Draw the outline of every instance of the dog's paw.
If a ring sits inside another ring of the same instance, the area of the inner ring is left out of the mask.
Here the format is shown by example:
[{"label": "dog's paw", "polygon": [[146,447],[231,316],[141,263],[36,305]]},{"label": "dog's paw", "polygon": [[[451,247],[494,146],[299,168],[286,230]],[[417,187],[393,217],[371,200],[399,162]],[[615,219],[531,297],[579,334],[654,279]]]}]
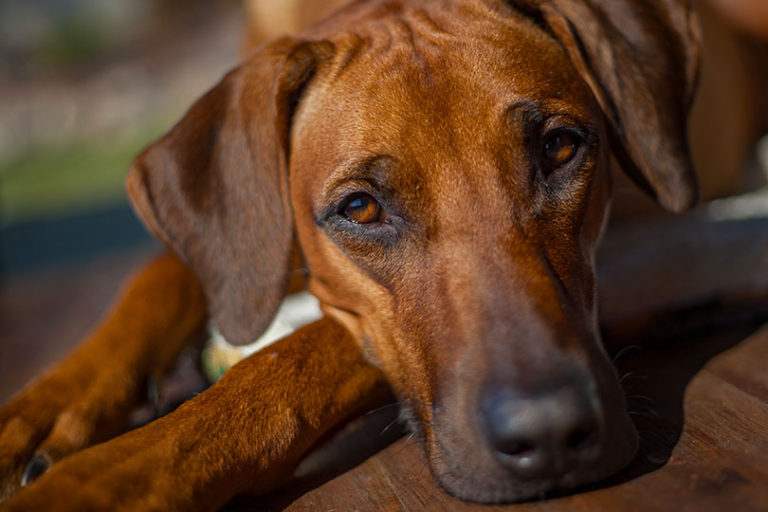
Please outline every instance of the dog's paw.
[{"label": "dog's paw", "polygon": [[221,422],[221,410],[214,402],[204,411],[191,407],[185,407],[129,432],[69,455],[58,462],[2,504],[2,512],[38,511],[73,512],[104,510],[139,512],[149,510],[213,510],[223,505],[249,477],[250,466],[238,463],[238,443],[230,439],[230,428]]},{"label": "dog's paw", "polygon": [[109,374],[104,366],[93,365],[73,357],[30,385],[0,409],[0,503],[47,471],[53,464],[62,458],[119,432],[143,385],[136,376],[121,375],[112,367]]},{"label": "dog's paw", "polygon": [[[152,448],[153,443],[135,443],[130,437],[123,436],[72,454],[51,467],[2,504],[3,512],[36,510],[61,511],[104,510],[134,510],[163,509],[166,507],[149,507],[145,500],[155,501],[152,490],[153,482],[160,479],[146,456],[146,451]],[[27,467],[26,472],[32,471],[33,462]]]}]

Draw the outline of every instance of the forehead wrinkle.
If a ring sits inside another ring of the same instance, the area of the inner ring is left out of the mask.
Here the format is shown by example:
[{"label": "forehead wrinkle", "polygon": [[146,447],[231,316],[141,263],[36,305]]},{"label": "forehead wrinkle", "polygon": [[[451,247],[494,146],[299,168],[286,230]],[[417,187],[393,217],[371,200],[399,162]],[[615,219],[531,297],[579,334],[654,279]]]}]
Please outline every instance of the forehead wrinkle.
[{"label": "forehead wrinkle", "polygon": [[[518,90],[555,99],[568,95],[573,86],[570,80],[564,80],[561,66],[569,62],[561,48],[551,44],[549,36],[523,19],[506,18],[480,21],[495,26],[496,30],[471,31],[474,37],[467,38],[457,37],[449,44],[423,43],[429,39],[421,36],[419,28],[426,25],[424,21],[408,23],[400,19],[385,19],[366,22],[360,28],[358,37],[365,41],[363,49],[357,48],[353,57],[345,62],[345,66],[350,66],[350,59],[356,61],[358,72],[354,80],[348,80],[344,85],[351,87],[351,82],[366,89],[367,101],[380,102],[383,96],[399,98],[414,96],[416,104],[424,105],[425,101],[445,99],[446,91],[460,94],[452,101],[443,101],[436,110],[444,114],[452,114],[444,107],[459,106],[459,113],[464,115],[467,105],[466,98],[478,98],[480,92],[497,97],[501,103],[511,101]],[[431,18],[423,9],[409,14],[412,19]],[[390,94],[380,94],[383,82],[390,82]],[[438,75],[442,81],[448,87],[437,87]],[[459,26],[457,30],[465,32],[470,28]],[[536,55],[536,66],[532,61],[531,54]],[[531,46],[535,46],[537,51],[531,52]],[[378,105],[384,109],[392,105]],[[404,81],[403,75],[411,75]],[[458,128],[468,125],[462,122]]]}]

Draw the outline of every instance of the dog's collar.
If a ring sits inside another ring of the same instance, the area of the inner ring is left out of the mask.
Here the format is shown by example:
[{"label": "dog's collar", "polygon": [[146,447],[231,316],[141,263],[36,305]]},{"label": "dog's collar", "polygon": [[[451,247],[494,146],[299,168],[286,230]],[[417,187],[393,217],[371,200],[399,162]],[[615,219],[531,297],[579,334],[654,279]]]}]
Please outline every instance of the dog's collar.
[{"label": "dog's collar", "polygon": [[285,298],[271,324],[260,337],[250,344],[239,346],[230,344],[220,333],[212,321],[208,326],[209,338],[202,353],[202,365],[205,375],[211,382],[215,382],[231,367],[240,361],[261,350],[282,338],[290,334],[300,327],[318,319],[322,316],[318,300],[308,292],[302,292]]}]

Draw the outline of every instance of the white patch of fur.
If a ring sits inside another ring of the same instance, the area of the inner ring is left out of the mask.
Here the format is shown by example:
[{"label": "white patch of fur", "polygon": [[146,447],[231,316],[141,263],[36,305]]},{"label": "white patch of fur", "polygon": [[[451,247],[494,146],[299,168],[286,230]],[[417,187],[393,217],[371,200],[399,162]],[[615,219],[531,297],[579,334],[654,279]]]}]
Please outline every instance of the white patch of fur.
[{"label": "white patch of fur", "polygon": [[285,298],[272,322],[262,335],[252,343],[241,346],[232,345],[224,338],[213,323],[208,323],[209,337],[203,356],[218,367],[229,368],[238,362],[267,347],[292,333],[299,328],[322,317],[319,301],[308,292],[304,291]]}]

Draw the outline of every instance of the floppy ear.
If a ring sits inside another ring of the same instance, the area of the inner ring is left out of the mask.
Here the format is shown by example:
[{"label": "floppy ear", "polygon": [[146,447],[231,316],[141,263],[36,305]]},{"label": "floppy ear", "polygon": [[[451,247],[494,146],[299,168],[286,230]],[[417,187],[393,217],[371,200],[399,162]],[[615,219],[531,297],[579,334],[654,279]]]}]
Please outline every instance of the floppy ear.
[{"label": "floppy ear", "polygon": [[289,200],[287,166],[291,117],[302,92],[314,73],[321,58],[333,50],[331,43],[297,43],[289,39],[283,39],[261,49],[194,104],[175,127],[136,157],[127,179],[127,188],[135,209],[150,230],[188,263],[199,279],[206,295],[209,311],[219,330],[230,342],[240,344],[251,342],[267,327],[284,295],[295,245],[292,213]]},{"label": "floppy ear", "polygon": [[700,38],[697,20],[690,8],[690,0],[544,0],[536,2],[547,24],[564,46],[578,70],[592,89],[610,123],[610,131],[615,153],[624,170],[663,206],[669,210],[678,212],[690,208],[697,200],[697,185],[688,146],[687,121],[697,82]]}]

